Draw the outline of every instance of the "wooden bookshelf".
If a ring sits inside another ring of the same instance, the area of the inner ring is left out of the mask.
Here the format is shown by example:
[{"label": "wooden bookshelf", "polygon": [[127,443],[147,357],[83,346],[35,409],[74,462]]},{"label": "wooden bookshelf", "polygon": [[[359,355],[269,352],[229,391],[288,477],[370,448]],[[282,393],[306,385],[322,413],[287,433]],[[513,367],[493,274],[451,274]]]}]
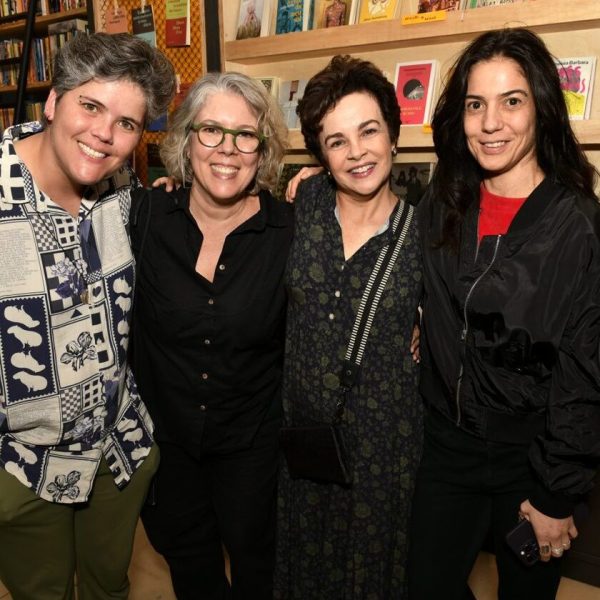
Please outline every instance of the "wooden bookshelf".
[{"label": "wooden bookshelf", "polygon": [[[433,58],[440,62],[442,80],[466,42],[483,32],[508,26],[527,26],[542,36],[553,54],[560,57],[595,55],[600,57],[600,0],[579,0],[573,3],[562,0],[529,0],[519,3],[453,12],[449,12],[445,20],[421,24],[403,25],[400,19],[278,35],[235,41],[239,2],[221,0],[222,44],[225,69],[240,71],[254,77],[278,76],[281,80],[308,78],[325,65],[333,55],[340,53],[352,54],[375,62],[393,80],[396,62]],[[600,168],[600,67],[596,71],[595,89],[590,120],[573,122],[574,129],[593,162]],[[432,135],[421,128],[403,126],[400,135],[400,161],[434,160]],[[292,130],[290,134],[290,151],[296,154],[305,152],[300,131]]]}]

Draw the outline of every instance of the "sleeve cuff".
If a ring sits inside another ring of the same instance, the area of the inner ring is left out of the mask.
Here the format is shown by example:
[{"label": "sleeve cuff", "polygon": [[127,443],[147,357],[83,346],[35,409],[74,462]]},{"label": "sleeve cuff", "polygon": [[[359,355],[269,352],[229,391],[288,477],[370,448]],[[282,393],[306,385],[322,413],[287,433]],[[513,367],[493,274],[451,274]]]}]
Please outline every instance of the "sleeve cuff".
[{"label": "sleeve cuff", "polygon": [[573,515],[575,506],[578,500],[575,498],[559,493],[553,493],[548,490],[539,484],[537,484],[529,498],[531,505],[536,509],[545,515],[553,518],[560,519],[566,518]]}]

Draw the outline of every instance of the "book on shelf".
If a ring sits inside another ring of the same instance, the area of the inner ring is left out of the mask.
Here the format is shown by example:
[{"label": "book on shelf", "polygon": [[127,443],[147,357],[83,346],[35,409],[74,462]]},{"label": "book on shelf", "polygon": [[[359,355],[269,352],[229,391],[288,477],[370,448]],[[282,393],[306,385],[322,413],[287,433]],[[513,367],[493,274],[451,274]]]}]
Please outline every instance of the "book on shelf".
[{"label": "book on shelf", "polygon": [[277,6],[275,20],[275,34],[288,33],[298,31],[305,31],[311,28],[313,19],[314,9],[314,4],[315,0],[276,0]]},{"label": "book on shelf", "polygon": [[403,16],[404,15],[426,13],[445,10],[448,11],[460,10],[463,6],[463,0],[403,0],[403,5],[401,11]]},{"label": "book on shelf", "polygon": [[465,7],[469,9],[486,7],[497,6],[522,2],[524,0],[466,0]]},{"label": "book on shelf", "polygon": [[397,63],[394,81],[398,103],[401,110],[401,120],[403,125],[420,125],[429,123],[432,109],[438,69],[438,62],[434,60],[417,61]]},{"label": "book on shelf", "polygon": [[308,79],[299,79],[297,80],[286,80],[280,82],[279,91],[279,102],[286,124],[289,129],[296,129],[300,127],[299,119],[296,113],[298,102],[303,95]]},{"label": "book on shelf", "polygon": [[132,26],[132,34],[141,38],[151,46],[156,48],[156,34],[155,23],[152,5],[147,3],[143,8],[135,8],[131,10]]},{"label": "book on shelf", "polygon": [[401,5],[401,0],[361,0],[358,15],[358,23],[364,23],[382,20],[388,20],[393,19],[399,16]]},{"label": "book on shelf", "polygon": [[411,204],[416,206],[419,202],[430,180],[434,164],[427,162],[425,163],[395,163],[392,165],[391,180],[391,189],[397,196]]},{"label": "book on shelf", "polygon": [[236,40],[252,38],[269,35],[271,10],[271,0],[241,0],[238,20],[236,32]]},{"label": "book on shelf", "polygon": [[359,0],[317,0],[314,7],[313,29],[334,27],[346,25],[354,23]]},{"label": "book on shelf", "polygon": [[596,56],[580,56],[582,57],[555,58],[555,64],[557,68],[561,86],[569,114],[569,118],[573,120],[589,119],[594,85],[596,61]]},{"label": "book on shelf", "polygon": [[280,78],[273,76],[267,76],[263,77],[256,77],[255,79],[264,85],[268,92],[275,98],[279,98],[279,86]]},{"label": "book on shelf", "polygon": [[165,7],[165,45],[168,47],[182,47],[190,45],[190,0],[166,0]]}]

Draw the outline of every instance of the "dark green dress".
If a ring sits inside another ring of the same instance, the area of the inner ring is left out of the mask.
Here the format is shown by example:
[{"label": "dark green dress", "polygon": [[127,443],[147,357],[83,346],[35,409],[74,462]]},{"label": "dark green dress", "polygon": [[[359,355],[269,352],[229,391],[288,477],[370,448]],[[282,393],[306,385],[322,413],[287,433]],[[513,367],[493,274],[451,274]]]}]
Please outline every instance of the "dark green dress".
[{"label": "dark green dress", "polygon": [[[289,478],[284,464],[281,474],[278,513],[278,544],[275,598],[291,600],[393,599],[405,597],[405,568],[410,502],[422,444],[422,407],[417,391],[418,367],[412,362],[409,347],[421,286],[421,262],[416,226],[413,222],[380,302],[369,337],[358,384],[351,393],[344,418],[346,441],[353,465],[354,483],[351,489]],[[332,421],[338,395],[339,373],[362,292],[381,248],[393,238],[391,228],[373,237],[346,262],[344,258],[341,231],[335,213],[335,189],[324,173],[302,183],[296,204],[296,232],[286,272],[289,297],[286,358],[283,398],[287,424]]]}]

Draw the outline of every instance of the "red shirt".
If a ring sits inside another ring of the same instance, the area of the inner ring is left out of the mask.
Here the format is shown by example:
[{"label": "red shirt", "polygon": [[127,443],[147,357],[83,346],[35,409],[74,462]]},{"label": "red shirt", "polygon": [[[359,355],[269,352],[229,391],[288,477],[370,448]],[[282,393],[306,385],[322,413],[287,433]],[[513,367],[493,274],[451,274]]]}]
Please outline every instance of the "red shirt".
[{"label": "red shirt", "polygon": [[480,192],[480,210],[478,228],[478,242],[481,242],[484,235],[500,235],[506,233],[514,217],[527,198],[510,198],[496,195],[491,193],[481,183]]}]

